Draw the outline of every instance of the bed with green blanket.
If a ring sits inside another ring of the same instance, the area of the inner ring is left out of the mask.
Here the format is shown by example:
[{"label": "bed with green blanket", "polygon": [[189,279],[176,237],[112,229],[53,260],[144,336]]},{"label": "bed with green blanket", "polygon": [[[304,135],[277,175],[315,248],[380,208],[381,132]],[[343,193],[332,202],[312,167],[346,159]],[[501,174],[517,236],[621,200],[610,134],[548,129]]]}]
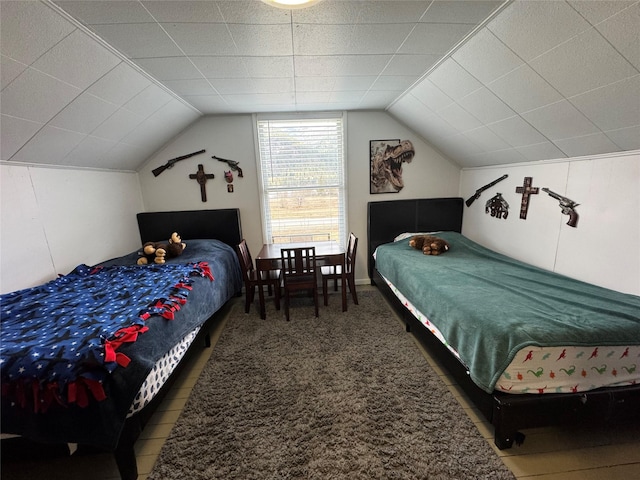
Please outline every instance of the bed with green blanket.
[{"label": "bed with green blanket", "polygon": [[[609,420],[637,416],[640,389],[640,297],[599,287],[529,265],[483,247],[461,234],[463,201],[459,198],[370,202],[368,216],[368,247],[371,279],[387,296],[411,330],[434,350],[466,392],[495,427],[495,443],[500,448],[509,448],[520,436],[517,430],[569,421]],[[408,245],[412,234],[430,232],[447,241],[451,248],[442,255],[426,255]]]}]

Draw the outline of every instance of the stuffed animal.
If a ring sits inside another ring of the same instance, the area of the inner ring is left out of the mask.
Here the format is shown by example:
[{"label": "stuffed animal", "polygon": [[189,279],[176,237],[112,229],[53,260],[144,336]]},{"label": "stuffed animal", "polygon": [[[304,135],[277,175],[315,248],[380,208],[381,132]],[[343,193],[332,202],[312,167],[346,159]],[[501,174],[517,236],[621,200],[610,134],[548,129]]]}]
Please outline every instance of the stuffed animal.
[{"label": "stuffed animal", "polygon": [[438,255],[449,250],[450,246],[444,239],[430,235],[415,235],[410,239],[409,244],[411,247],[422,251],[426,255]]},{"label": "stuffed animal", "polygon": [[139,254],[140,258],[138,258],[137,263],[139,265],[145,265],[150,263],[163,264],[165,263],[167,259],[174,258],[182,254],[187,245],[182,242],[180,236],[175,232],[173,232],[168,242],[147,242],[143,245],[143,249]]}]

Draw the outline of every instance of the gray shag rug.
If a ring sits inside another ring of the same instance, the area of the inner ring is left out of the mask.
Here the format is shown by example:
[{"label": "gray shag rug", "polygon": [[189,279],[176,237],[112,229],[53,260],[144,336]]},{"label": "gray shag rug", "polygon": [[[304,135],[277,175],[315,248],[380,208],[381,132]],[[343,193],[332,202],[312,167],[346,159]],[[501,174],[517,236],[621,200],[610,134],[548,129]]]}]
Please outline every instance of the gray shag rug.
[{"label": "gray shag rug", "polygon": [[423,357],[414,341],[377,290],[359,292],[359,305],[349,304],[348,312],[341,313],[339,296],[332,295],[329,307],[320,307],[320,318],[314,317],[312,304],[306,299],[292,299],[290,322],[268,302],[266,320],[260,320],[255,304],[247,315],[241,302],[237,302],[230,314],[223,332],[200,376],[186,405],[165,443],[149,478],[153,480],[212,479],[509,479],[515,478],[483,438],[457,401]]}]

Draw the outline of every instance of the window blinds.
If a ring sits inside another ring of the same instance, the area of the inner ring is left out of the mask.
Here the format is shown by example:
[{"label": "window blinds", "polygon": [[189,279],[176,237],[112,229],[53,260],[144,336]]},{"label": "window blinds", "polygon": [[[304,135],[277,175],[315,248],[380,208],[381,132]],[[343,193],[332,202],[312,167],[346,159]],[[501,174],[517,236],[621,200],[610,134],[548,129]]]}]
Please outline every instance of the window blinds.
[{"label": "window blinds", "polygon": [[346,237],[344,160],[343,155],[343,126],[341,117],[331,118],[319,118],[264,120],[257,120],[257,132],[262,182],[262,200],[265,241],[275,243],[315,240],[335,240],[343,244]]}]

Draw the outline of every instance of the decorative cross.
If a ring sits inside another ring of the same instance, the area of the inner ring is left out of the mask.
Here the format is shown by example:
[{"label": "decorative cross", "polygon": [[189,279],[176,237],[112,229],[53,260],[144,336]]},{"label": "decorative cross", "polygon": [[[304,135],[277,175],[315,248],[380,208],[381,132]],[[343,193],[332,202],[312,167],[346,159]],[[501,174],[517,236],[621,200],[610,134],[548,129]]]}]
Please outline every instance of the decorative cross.
[{"label": "decorative cross", "polygon": [[516,193],[521,193],[522,197],[520,211],[520,219],[526,219],[529,203],[529,196],[533,194],[538,194],[539,190],[538,187],[531,187],[532,183],[532,177],[525,177],[523,186],[516,187]]},{"label": "decorative cross", "polygon": [[207,179],[213,179],[215,174],[206,174],[204,171],[203,165],[199,163],[197,173],[193,174],[189,174],[189,179],[196,179],[200,186],[202,202],[207,202],[206,191],[205,186]]}]

